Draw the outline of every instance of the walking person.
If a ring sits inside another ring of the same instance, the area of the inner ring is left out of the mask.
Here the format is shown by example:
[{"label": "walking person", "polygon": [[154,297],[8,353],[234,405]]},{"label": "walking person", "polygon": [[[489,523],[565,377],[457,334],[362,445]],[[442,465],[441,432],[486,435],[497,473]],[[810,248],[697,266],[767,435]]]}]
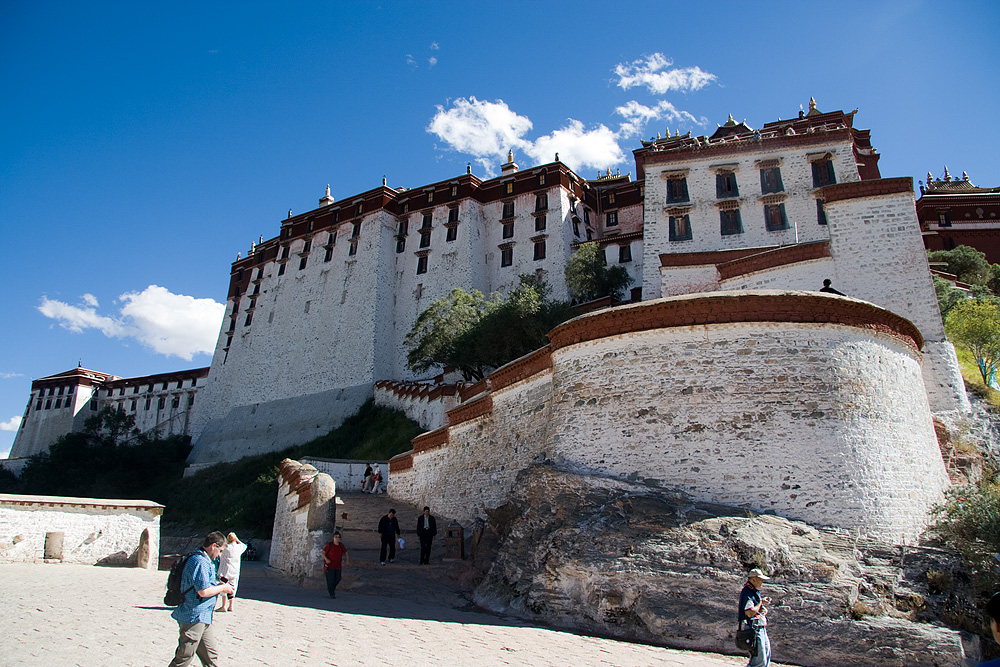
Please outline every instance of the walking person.
[{"label": "walking person", "polygon": [[368,492],[372,485],[373,481],[373,472],[371,464],[366,464],[366,468],[364,472],[363,483],[362,488],[362,492]]},{"label": "walking person", "polygon": [[383,492],[382,485],[382,475],[379,464],[377,462],[374,466],[372,476],[373,480],[371,494],[379,494]]},{"label": "walking person", "polygon": [[241,559],[244,552],[247,548],[246,544],[242,543],[234,532],[230,532],[227,537],[227,543],[221,554],[219,573],[219,579],[224,583],[230,584],[233,588],[233,592],[224,597],[220,596],[221,605],[215,610],[219,612],[227,611],[232,612],[234,599],[238,588],[241,566]]},{"label": "walking person", "polygon": [[336,598],[336,588],[342,578],[342,570],[344,565],[348,563],[348,550],[341,542],[341,533],[338,531],[334,531],[331,542],[326,544],[321,552],[321,556],[324,563],[324,570],[328,592],[330,598]]},{"label": "walking person", "polygon": [[420,555],[419,564],[429,564],[430,560],[430,555],[433,538],[436,534],[436,520],[430,513],[430,508],[425,506],[422,513],[417,520],[417,532],[420,542]]},{"label": "walking person", "polygon": [[[995,641],[1000,642],[1000,593],[995,593],[988,602],[985,608],[987,618],[992,635]],[[1000,667],[1000,657],[989,661],[985,661],[979,664],[978,667]]]},{"label": "walking person", "polygon": [[767,610],[765,605],[770,603],[771,597],[762,597],[760,593],[764,581],[769,579],[760,568],[753,568],[748,574],[748,578],[740,594],[738,610],[738,629],[742,629],[745,623],[755,630],[755,646],[748,663],[747,667],[769,667],[771,650],[766,628],[766,620]]},{"label": "walking person", "polygon": [[212,623],[216,597],[221,594],[231,594],[235,592],[234,587],[226,583],[216,583],[216,570],[212,561],[220,556],[226,543],[226,537],[220,532],[215,531],[207,535],[200,550],[194,553],[188,560],[182,572],[180,590],[184,592],[184,600],[170,615],[179,624],[179,635],[178,646],[169,667],[187,667],[196,655],[204,666],[215,667],[218,654],[212,629]]},{"label": "walking person", "polygon": [[378,526],[378,531],[381,537],[380,563],[384,566],[387,562],[392,563],[394,560],[396,548],[396,541],[401,534],[398,522],[395,516],[395,509],[390,509],[387,514],[380,519]]}]

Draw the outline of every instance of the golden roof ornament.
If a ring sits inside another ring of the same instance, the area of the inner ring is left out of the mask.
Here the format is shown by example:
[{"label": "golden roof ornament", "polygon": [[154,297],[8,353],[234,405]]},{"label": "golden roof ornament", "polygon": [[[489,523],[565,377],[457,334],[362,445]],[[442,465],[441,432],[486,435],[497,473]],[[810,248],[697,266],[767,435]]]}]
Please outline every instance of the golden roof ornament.
[{"label": "golden roof ornament", "polygon": [[514,162],[514,159],[512,149],[510,149],[508,153],[507,159],[507,163],[510,164]]},{"label": "golden roof ornament", "polygon": [[726,122],[722,127],[732,127],[736,125],[731,113],[730,113]]},{"label": "golden roof ornament", "polygon": [[809,106],[809,110],[806,116],[818,115],[823,113],[817,109],[816,101],[815,101],[814,97],[810,97]]}]

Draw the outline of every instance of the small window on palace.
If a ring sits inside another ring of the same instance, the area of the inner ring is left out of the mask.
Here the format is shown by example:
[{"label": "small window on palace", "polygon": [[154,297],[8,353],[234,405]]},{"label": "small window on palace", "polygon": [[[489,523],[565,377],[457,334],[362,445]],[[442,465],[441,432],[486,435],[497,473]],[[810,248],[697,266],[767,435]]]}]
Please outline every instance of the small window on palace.
[{"label": "small window on palace", "polygon": [[279,265],[277,274],[278,276],[282,276],[284,274],[286,265],[283,263]]},{"label": "small window on palace", "polygon": [[535,218],[535,231],[542,231],[546,229],[547,222],[546,215],[540,215]]},{"label": "small window on palace", "polygon": [[508,201],[503,203],[502,214],[502,218],[509,218],[514,217],[514,201]]},{"label": "small window on palace", "polygon": [[130,411],[135,412],[137,407],[137,401],[133,399],[130,406]]},{"label": "small window on palace", "polygon": [[147,411],[150,410],[151,406],[151,398],[149,397],[148,396],[145,402],[145,408],[143,408]]},{"label": "small window on palace", "polygon": [[606,212],[606,227],[613,227],[618,225],[618,212],[616,211]]},{"label": "small window on palace", "polygon": [[192,378],[191,385],[189,386],[193,387],[196,387],[197,385],[197,378]]},{"label": "small window on palace", "polygon": [[761,190],[762,194],[765,194],[784,191],[779,167],[773,167],[760,169]]},{"label": "small window on palace", "polygon": [[188,399],[188,406],[190,407],[194,405],[195,399],[195,395],[193,394],[189,394]]},{"label": "small window on palace", "polygon": [[52,399],[46,399],[45,408],[47,410],[51,408],[52,403]]},{"label": "small window on palace", "polygon": [[333,254],[333,247],[331,246],[326,248],[324,259],[324,262],[330,262],[332,258]]},{"label": "small window on palace", "polygon": [[179,407],[180,401],[180,397],[178,396],[174,396],[172,402],[172,408],[176,409]]},{"label": "small window on palace", "polygon": [[403,236],[408,235],[408,220],[403,220],[399,221],[398,226],[398,235]]},{"label": "small window on palace", "polygon": [[397,239],[396,246],[396,254],[403,253],[405,250],[405,245],[406,239],[401,237]]},{"label": "small window on palace", "polygon": [[632,260],[631,247],[630,245],[619,245],[619,257],[618,261],[620,264],[629,262]]},{"label": "small window on palace", "polygon": [[310,219],[307,224],[307,232],[312,232],[314,229],[314,221]]},{"label": "small window on palace", "polygon": [[720,211],[720,231],[722,236],[739,234],[743,233],[740,210],[734,209],[732,210],[724,210]]},{"label": "small window on palace", "polygon": [[[125,388],[124,386],[119,388],[119,396],[123,396],[125,393]],[[62,387],[60,387],[58,393],[60,396],[62,393]]]},{"label": "small window on palace", "polygon": [[42,408],[43,402],[42,400],[38,400],[35,408],[37,410],[41,410]]},{"label": "small window on palace", "polygon": [[447,228],[446,235],[446,242],[454,242],[457,238],[457,226],[451,226]]},{"label": "small window on palace", "polygon": [[427,229],[432,227],[432,214],[426,212],[422,217],[421,229]]},{"label": "small window on palace", "polygon": [[182,388],[183,384],[183,380],[178,380],[176,384],[176,388],[178,389]]},{"label": "small window on palace", "polygon": [[610,191],[607,195],[607,202],[610,206],[615,204],[615,193]]},{"label": "small window on palace", "polygon": [[538,185],[543,187],[546,183],[546,175],[543,171],[543,173],[539,174],[538,181]]},{"label": "small window on palace", "polygon": [[501,267],[507,267],[512,265],[512,247],[508,247],[501,249]]},{"label": "small window on palace", "polygon": [[547,201],[547,194],[540,194],[536,196],[536,206],[535,210],[540,211],[547,210],[548,206]]},{"label": "small window on palace", "polygon": [[359,203],[356,207],[356,215],[362,215],[363,211],[363,203]]},{"label": "small window on palace", "polygon": [[61,406],[62,399],[57,397],[54,408],[60,408]]},{"label": "small window on palace", "polygon": [[724,172],[717,174],[717,198],[735,197],[739,195],[735,172]]},{"label": "small window on palace", "polygon": [[244,326],[250,326],[252,323],[253,314],[252,312],[248,312],[246,317]]},{"label": "small window on palace", "polygon": [[669,178],[667,181],[667,203],[677,203],[689,201],[688,191],[686,182],[686,178]]},{"label": "small window on palace", "polygon": [[448,223],[457,223],[459,220],[459,208],[450,208],[449,211]]},{"label": "small window on palace", "polygon": [[573,230],[574,236],[579,237],[580,235],[580,224],[579,219],[574,217],[572,221],[573,226]]},{"label": "small window on palace", "polygon": [[502,238],[507,239],[512,238],[514,234],[514,226],[513,222],[503,223]]},{"label": "small window on palace", "polygon": [[458,196],[458,185],[452,185],[450,195],[453,199],[454,198]]},{"label": "small window on palace", "polygon": [[533,258],[535,261],[545,259],[546,253],[546,245],[544,240],[541,240],[534,242],[534,249]]},{"label": "small window on palace", "polygon": [[511,182],[507,182],[505,185],[505,194],[513,194],[514,190],[514,184],[511,180]]},{"label": "small window on palace", "polygon": [[814,187],[820,187],[837,183],[836,182],[834,167],[832,159],[812,161],[812,174]]},{"label": "small window on palace", "polygon": [[158,400],[157,409],[161,410],[164,409],[165,405],[165,397],[162,396],[158,398]]},{"label": "small window on palace", "polygon": [[940,211],[938,214],[938,225],[941,227],[950,227],[951,225],[950,212],[946,211]]},{"label": "small window on palace", "polygon": [[692,231],[690,225],[689,215],[681,216],[669,216],[669,240],[672,241],[692,240]]},{"label": "small window on palace", "polygon": [[432,204],[434,200],[434,191],[429,191],[427,194],[427,202],[428,204]]},{"label": "small window on palace", "polygon": [[357,252],[357,240],[352,240],[350,243],[348,252],[349,256],[355,256]]},{"label": "small window on palace", "polygon": [[430,246],[431,239],[431,235],[430,231],[420,233],[420,239],[419,248],[426,248]]},{"label": "small window on palace", "polygon": [[361,223],[354,223],[352,229],[352,238],[357,238],[360,236],[361,228]]},{"label": "small window on palace", "polygon": [[418,258],[416,273],[419,274],[426,274],[428,265],[428,260],[427,256],[422,256]]},{"label": "small window on palace", "polygon": [[589,209],[584,209],[584,225],[589,226],[591,221],[590,220]]},{"label": "small window on palace", "polygon": [[281,259],[288,259],[290,250],[289,246],[285,246],[282,248],[281,255]]},{"label": "small window on palace", "polygon": [[299,270],[302,270],[306,268],[307,264],[307,257],[303,257],[300,259]]},{"label": "small window on palace", "polygon": [[778,231],[788,229],[789,226],[784,204],[764,205],[765,227],[767,231]]},{"label": "small window on palace", "polygon": [[818,224],[822,225],[826,225],[828,224],[825,212],[824,205],[824,200],[818,199],[816,200],[817,206],[817,220]]}]

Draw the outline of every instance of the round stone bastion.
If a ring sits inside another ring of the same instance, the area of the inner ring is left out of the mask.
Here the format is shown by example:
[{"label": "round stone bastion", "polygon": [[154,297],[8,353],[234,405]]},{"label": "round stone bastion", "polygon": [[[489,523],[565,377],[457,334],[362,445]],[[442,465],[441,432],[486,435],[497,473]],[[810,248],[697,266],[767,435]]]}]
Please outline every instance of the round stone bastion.
[{"label": "round stone bastion", "polygon": [[927,523],[929,511],[948,484],[921,373],[922,335],[910,321],[868,302],[814,292],[752,290],[667,298],[620,307],[575,318],[550,331],[552,367],[551,420],[546,441],[549,456],[597,473],[641,481],[684,492],[694,500],[726,504],[801,520],[815,525],[838,526],[896,542],[915,540]]}]

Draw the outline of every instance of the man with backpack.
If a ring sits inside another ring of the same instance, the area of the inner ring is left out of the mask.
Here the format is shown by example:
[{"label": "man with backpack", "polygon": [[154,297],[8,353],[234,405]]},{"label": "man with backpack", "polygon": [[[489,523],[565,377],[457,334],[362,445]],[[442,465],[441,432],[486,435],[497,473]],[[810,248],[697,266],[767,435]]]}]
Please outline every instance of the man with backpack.
[{"label": "man with backpack", "polygon": [[[211,628],[216,597],[221,594],[235,594],[233,587],[227,583],[217,583],[217,573],[212,561],[219,557],[226,543],[226,536],[217,531],[207,535],[201,548],[186,559],[180,579],[180,590],[184,599],[170,616],[179,623],[179,643],[173,659],[168,667],[187,667],[196,654],[204,666],[215,666],[218,654]],[[168,596],[170,586],[168,581]]]}]

